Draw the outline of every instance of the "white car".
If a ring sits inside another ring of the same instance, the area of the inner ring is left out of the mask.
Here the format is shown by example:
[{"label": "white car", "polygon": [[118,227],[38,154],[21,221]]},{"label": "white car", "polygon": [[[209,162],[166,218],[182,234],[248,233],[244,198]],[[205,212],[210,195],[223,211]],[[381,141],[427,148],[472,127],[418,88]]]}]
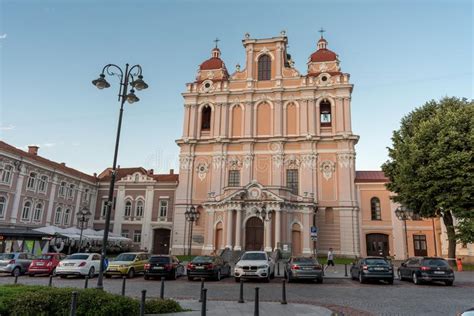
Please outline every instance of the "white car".
[{"label": "white car", "polygon": [[100,255],[96,253],[76,253],[69,256],[62,260],[56,268],[56,275],[60,276],[61,278],[65,278],[70,275],[88,276],[89,278],[93,278],[95,274],[99,273],[100,265]]},{"label": "white car", "polygon": [[241,278],[247,279],[248,278],[262,279],[269,283],[270,278],[274,278],[274,263],[272,259],[268,256],[266,252],[262,251],[247,251],[242,255],[240,259],[237,263],[234,269],[234,276],[236,282],[240,282]]}]

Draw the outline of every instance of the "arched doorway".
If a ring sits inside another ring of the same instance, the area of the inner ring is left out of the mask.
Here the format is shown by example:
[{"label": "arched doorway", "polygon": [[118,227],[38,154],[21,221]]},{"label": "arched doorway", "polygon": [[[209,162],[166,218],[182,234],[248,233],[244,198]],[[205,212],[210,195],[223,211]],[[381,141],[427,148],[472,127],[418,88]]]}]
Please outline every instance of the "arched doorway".
[{"label": "arched doorway", "polygon": [[388,235],[384,234],[367,234],[366,237],[367,252],[367,256],[388,256],[389,254],[389,242]]},{"label": "arched doorway", "polygon": [[156,254],[169,254],[170,242],[170,230],[161,228],[159,229],[154,229],[153,244],[153,253]]},{"label": "arched doorway", "polygon": [[264,223],[260,218],[256,217],[252,217],[246,222],[245,243],[245,250],[263,250],[264,232]]},{"label": "arched doorway", "polygon": [[295,223],[292,226],[291,236],[292,246],[292,254],[295,255],[300,255],[302,251],[301,248],[301,228],[299,224]]},{"label": "arched doorway", "polygon": [[218,249],[219,250],[223,248],[222,244],[223,240],[223,226],[222,222],[220,222],[216,225],[214,249],[216,250],[216,254]]}]

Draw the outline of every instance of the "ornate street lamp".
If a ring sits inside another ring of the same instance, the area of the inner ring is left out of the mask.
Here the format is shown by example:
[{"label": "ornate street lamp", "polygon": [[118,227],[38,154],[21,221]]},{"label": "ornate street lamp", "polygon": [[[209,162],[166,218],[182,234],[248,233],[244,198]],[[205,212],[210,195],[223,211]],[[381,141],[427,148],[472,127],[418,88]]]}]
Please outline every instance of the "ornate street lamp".
[{"label": "ornate street lamp", "polygon": [[414,213],[413,211],[409,209],[402,205],[395,210],[395,214],[398,219],[404,221],[405,238],[406,244],[406,258],[410,257],[409,256],[408,245],[408,241],[407,226],[406,221],[412,218]]},{"label": "ornate street lamp", "polygon": [[193,223],[198,220],[200,215],[199,213],[194,206],[191,206],[190,208],[185,211],[185,218],[188,223],[189,223],[190,227],[188,247],[188,256],[192,255],[191,254],[192,242],[193,226]]},{"label": "ornate street lamp", "polygon": [[[126,101],[131,104],[139,101],[139,98],[135,94],[134,89],[141,90],[148,88],[148,86],[143,80],[141,65],[135,65],[131,67],[127,63],[124,71],[118,66],[114,64],[107,64],[103,69],[98,79],[92,81],[92,84],[99,89],[109,88],[110,85],[105,78],[105,74],[112,76],[117,76],[120,80],[118,99],[120,103],[120,108],[117,133],[116,138],[115,147],[110,184],[108,197],[104,231],[101,254],[101,260],[97,284],[97,289],[103,289],[103,273],[105,269],[105,260],[109,229],[115,181],[116,177],[116,170],[118,151],[122,120],[124,103]],[[133,88],[128,92],[129,84]]]},{"label": "ornate street lamp", "polygon": [[87,228],[87,224],[92,214],[86,206],[84,206],[77,214],[77,220],[79,225],[80,231],[79,247],[79,251],[77,252],[80,252],[82,248],[82,243],[83,231],[86,226]]}]

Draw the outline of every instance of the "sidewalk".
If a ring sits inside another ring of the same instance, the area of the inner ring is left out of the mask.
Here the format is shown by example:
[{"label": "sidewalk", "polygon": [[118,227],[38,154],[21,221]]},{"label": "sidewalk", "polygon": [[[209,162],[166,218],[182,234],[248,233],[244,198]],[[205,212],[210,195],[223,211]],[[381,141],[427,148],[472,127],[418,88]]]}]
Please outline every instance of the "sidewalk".
[{"label": "sidewalk", "polygon": [[351,265],[347,265],[347,276],[345,276],[345,265],[343,264],[335,264],[335,267],[328,267],[324,273],[324,278],[326,279],[345,278],[350,278],[350,271]]},{"label": "sidewalk", "polygon": [[[277,302],[260,302],[259,307],[259,315],[264,316],[285,316],[289,315],[296,316],[304,316],[308,315],[317,316],[329,316],[333,314],[329,309],[317,306],[304,304],[293,304],[283,305]],[[240,315],[244,316],[253,315],[254,311],[254,301],[247,301],[241,304],[233,301],[207,301],[207,311],[206,315],[211,316],[220,316],[225,315],[229,316]],[[201,303],[190,300],[178,300],[182,307],[187,309],[191,309],[193,311],[179,313],[161,314],[159,315],[178,316],[201,316]]]}]

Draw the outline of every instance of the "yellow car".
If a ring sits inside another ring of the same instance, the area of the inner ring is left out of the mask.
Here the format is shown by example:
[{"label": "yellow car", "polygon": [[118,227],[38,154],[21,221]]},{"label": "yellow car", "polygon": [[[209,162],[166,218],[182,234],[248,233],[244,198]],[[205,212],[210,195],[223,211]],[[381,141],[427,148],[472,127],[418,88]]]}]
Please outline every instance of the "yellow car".
[{"label": "yellow car", "polygon": [[138,273],[144,273],[144,265],[149,262],[150,255],[147,253],[123,253],[118,256],[114,260],[110,262],[105,272],[105,277],[110,279],[113,275],[126,276],[128,278],[132,278]]}]

